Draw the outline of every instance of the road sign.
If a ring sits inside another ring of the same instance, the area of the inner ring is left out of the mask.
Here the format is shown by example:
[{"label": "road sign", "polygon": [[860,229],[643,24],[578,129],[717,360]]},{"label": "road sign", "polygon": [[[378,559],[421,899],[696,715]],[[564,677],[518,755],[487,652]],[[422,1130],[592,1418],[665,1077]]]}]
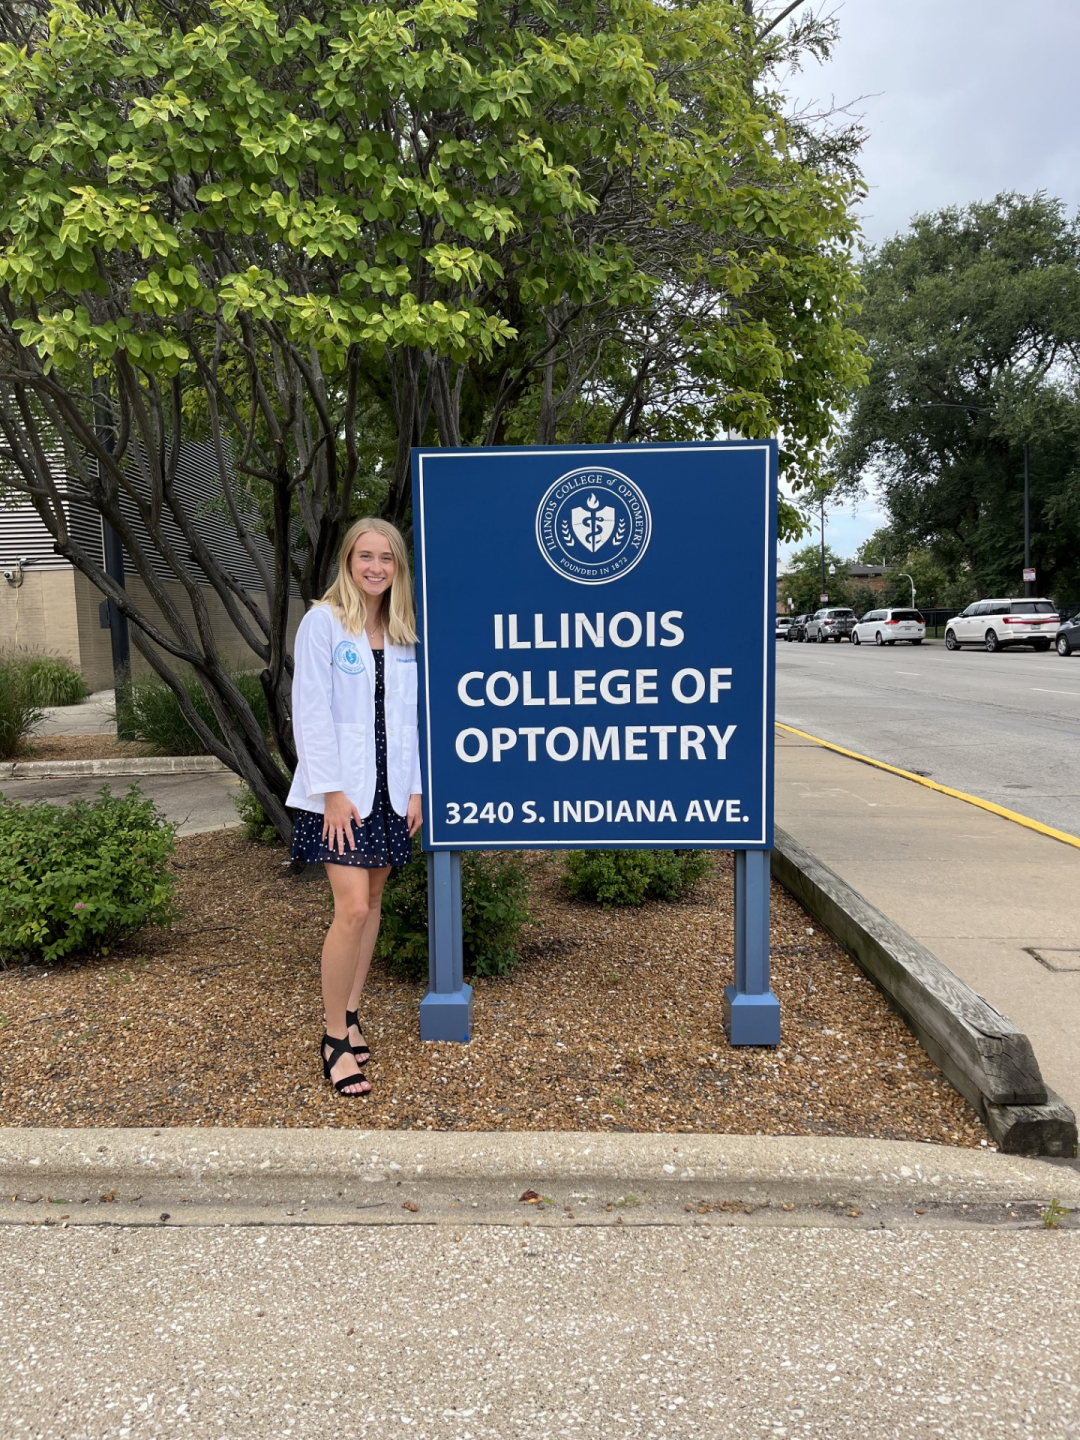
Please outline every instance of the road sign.
[{"label": "road sign", "polygon": [[1026,583],[1030,583],[1036,581],[1036,569],[1033,567],[1025,567],[1023,570],[1023,581]]},{"label": "road sign", "polygon": [[422,760],[425,774],[426,850],[680,847],[770,849],[772,844],[772,746],[775,580],[776,443],[743,441],[651,445],[414,450],[414,518],[421,639]]},{"label": "road sign", "polygon": [[829,597],[827,593],[820,593],[819,598],[820,602],[824,604],[828,602]]}]

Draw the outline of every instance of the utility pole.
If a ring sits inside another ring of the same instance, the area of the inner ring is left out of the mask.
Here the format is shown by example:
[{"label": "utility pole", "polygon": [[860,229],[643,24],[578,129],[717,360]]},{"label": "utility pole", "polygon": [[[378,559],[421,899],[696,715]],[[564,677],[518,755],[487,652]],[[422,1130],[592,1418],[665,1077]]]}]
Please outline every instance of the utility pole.
[{"label": "utility pole", "polygon": [[[1029,442],[1024,442],[1024,565],[1025,573],[1029,570],[1031,565],[1030,554],[1030,483]],[[1024,593],[1026,597],[1031,597],[1035,585],[1025,577],[1024,582]]]}]

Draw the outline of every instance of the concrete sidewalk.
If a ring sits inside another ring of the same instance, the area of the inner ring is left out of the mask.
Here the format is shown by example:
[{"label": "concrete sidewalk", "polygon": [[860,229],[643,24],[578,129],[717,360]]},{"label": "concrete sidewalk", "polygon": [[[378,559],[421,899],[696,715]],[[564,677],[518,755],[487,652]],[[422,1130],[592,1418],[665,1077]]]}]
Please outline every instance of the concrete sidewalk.
[{"label": "concrete sidewalk", "polygon": [[1046,1082],[1080,1112],[1080,851],[969,804],[777,730],[776,822],[872,903],[931,950],[960,977],[1029,1035]]},{"label": "concrete sidewalk", "polygon": [[950,1440],[1075,1440],[1080,1422],[1080,1386],[1075,1367],[1080,1231],[1044,1229],[1041,1218],[1051,1197],[1072,1208],[1080,1201],[1080,1175],[1073,1165],[917,1144],[773,1137],[266,1131],[83,1131],[0,1131],[0,1364],[0,1435],[55,1440],[318,1440],[360,1432],[382,1440],[743,1440],[759,1434],[801,1440],[948,1436]]},{"label": "concrete sidewalk", "polygon": [[[133,783],[154,801],[182,836],[238,826],[240,822],[234,803],[241,781],[209,757],[188,757],[179,761],[180,773],[162,773],[166,759],[146,759],[70,762],[20,762],[7,767],[13,774],[0,776],[0,793],[21,805],[46,800],[62,805],[76,799],[92,799],[105,784],[115,794],[125,793]],[[78,705],[47,708],[34,733],[39,736],[102,735],[115,737],[115,695],[112,689],[96,692]],[[204,771],[195,770],[195,765],[215,766]]]},{"label": "concrete sidewalk", "polygon": [[35,728],[34,734],[42,736],[51,735],[111,735],[115,737],[116,731],[115,706],[115,693],[113,688],[91,693],[85,700],[76,705],[45,707],[42,719]]},{"label": "concrete sidewalk", "polygon": [[230,772],[187,773],[171,774],[157,773],[145,774],[136,766],[134,771],[123,774],[74,775],[19,777],[0,779],[0,794],[23,805],[45,800],[64,805],[76,799],[91,799],[106,785],[113,794],[125,794],[133,784],[154,801],[169,820],[176,824],[180,836],[236,827],[241,823],[234,804],[241,782]]}]

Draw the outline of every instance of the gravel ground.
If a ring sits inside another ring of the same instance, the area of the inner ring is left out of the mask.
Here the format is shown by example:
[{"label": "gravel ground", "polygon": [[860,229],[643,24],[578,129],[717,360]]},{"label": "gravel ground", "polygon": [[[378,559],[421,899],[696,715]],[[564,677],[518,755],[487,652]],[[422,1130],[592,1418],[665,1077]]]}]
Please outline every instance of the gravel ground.
[{"label": "gravel ground", "polygon": [[527,855],[533,916],[514,975],[475,982],[475,1039],[467,1046],[420,1043],[416,1010],[423,988],[375,966],[362,1006],[375,1091],[367,1101],[345,1101],[322,1080],[316,1049],[321,1027],[317,957],[330,913],[326,881],[284,878],[284,851],[252,848],[234,831],[189,837],[178,843],[179,892],[185,913],[170,932],[145,932],[106,958],[0,973],[0,1070],[5,1124],[37,1126],[306,1126],[489,1130],[619,1130],[867,1136],[973,1146],[988,1143],[985,1129],[846,955],[780,888],[773,886],[773,984],[782,1006],[783,1044],[777,1049],[731,1049],[722,1029],[722,989],[732,979],[731,855],[718,855],[715,869],[684,901],[607,913],[562,896],[556,855]]}]

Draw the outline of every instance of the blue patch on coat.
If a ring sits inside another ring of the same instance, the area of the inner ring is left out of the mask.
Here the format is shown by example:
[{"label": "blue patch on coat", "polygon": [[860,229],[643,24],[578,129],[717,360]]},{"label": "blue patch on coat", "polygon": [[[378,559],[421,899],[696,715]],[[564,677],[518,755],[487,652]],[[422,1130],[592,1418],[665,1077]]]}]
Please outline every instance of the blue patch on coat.
[{"label": "blue patch on coat", "polygon": [[336,646],[333,657],[334,665],[345,674],[354,675],[362,673],[365,669],[358,644],[352,641],[344,640]]}]

